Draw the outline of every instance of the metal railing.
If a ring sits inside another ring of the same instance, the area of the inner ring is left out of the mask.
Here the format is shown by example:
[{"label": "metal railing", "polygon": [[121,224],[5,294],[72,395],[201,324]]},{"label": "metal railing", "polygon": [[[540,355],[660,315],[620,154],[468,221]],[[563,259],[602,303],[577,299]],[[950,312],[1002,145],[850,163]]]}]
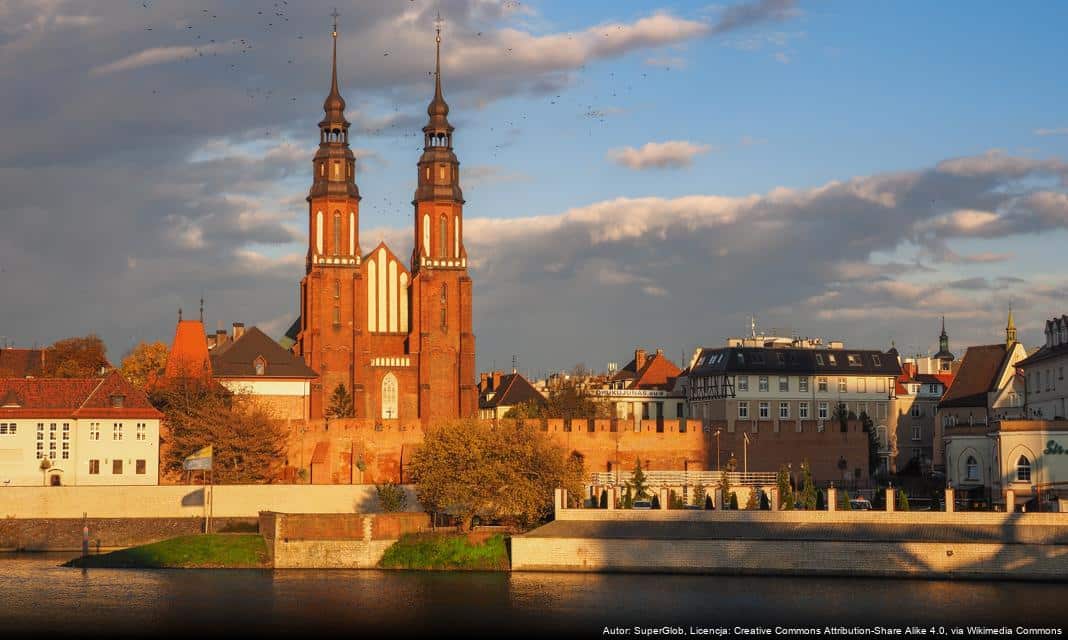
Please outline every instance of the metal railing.
[{"label": "metal railing", "polygon": [[[718,486],[723,472],[715,471],[662,471],[652,470],[644,472],[647,485],[654,487],[673,487],[703,485],[707,487]],[[773,472],[752,472],[748,473],[735,472],[727,474],[730,485],[735,486],[762,486],[775,485],[777,478],[777,474]],[[596,472],[591,475],[591,484],[605,486],[622,486],[631,480],[633,472],[628,470],[616,472]]]}]

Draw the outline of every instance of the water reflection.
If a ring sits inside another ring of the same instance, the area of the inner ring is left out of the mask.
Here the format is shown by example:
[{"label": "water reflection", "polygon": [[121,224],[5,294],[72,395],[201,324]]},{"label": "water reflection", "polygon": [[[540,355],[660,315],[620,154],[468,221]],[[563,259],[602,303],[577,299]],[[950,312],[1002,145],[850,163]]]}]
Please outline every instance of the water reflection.
[{"label": "water reflection", "polygon": [[520,634],[550,631],[599,638],[603,626],[777,624],[806,625],[900,624],[935,625],[971,624],[1040,626],[1064,623],[1062,604],[1068,596],[1067,584],[950,582],[865,579],[647,575],[448,573],[353,571],[283,571],[75,570],[56,566],[67,558],[50,554],[0,556],[0,630],[54,635],[141,635],[165,632],[205,632],[271,635],[305,634],[317,630],[359,630],[363,632],[461,632],[468,636],[491,636],[504,629],[518,630]]}]

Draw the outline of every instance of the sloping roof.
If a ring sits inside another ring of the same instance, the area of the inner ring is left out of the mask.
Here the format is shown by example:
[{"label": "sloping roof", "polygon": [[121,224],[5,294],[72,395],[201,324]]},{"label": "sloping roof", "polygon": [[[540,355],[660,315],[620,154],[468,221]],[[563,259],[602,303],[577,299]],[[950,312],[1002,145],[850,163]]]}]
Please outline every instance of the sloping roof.
[{"label": "sloping roof", "polygon": [[164,376],[168,379],[183,378],[191,378],[204,379],[210,377],[212,372],[203,323],[198,320],[180,320],[177,325],[174,339],[166,363]]},{"label": "sloping roof", "polygon": [[[107,418],[161,418],[162,414],[152,406],[144,392],[130,384],[116,370],[101,378],[0,378],[0,416],[6,417]],[[113,396],[122,396],[122,407],[114,407],[112,401]],[[5,406],[15,403],[19,406]]]},{"label": "sloping roof", "polygon": [[513,373],[502,377],[499,387],[496,391],[485,392],[478,403],[481,408],[511,407],[530,401],[542,404],[546,400],[529,381],[519,373]]},{"label": "sloping roof", "polygon": [[9,348],[0,350],[0,377],[16,377],[39,376],[43,365],[45,350],[41,349],[27,349]]},{"label": "sloping roof", "polygon": [[916,381],[922,384],[940,384],[948,388],[952,383],[954,378],[954,374],[919,374],[914,377]]},{"label": "sloping roof", "polygon": [[[1055,339],[1052,346],[1046,344],[1024,359],[1017,363],[1017,366],[1029,366],[1045,360],[1063,355],[1068,353],[1068,342],[1066,342]],[[1055,336],[1062,331],[1064,327],[1068,327],[1068,314],[1058,318],[1054,318],[1046,322],[1046,333],[1053,331]]]},{"label": "sloping roof", "polygon": [[987,393],[995,387],[1004,362],[1009,352],[1004,344],[996,344],[968,347],[953,382],[943,397],[939,407],[987,407]]},{"label": "sloping roof", "polygon": [[645,364],[628,387],[632,389],[648,389],[671,390],[677,377],[682,373],[679,368],[663,354],[657,353],[647,359]]},{"label": "sloping roof", "polygon": [[[265,334],[257,327],[253,326],[245,331],[243,335],[216,353],[210,354],[211,366],[216,378],[315,378],[319,375],[306,365],[303,360],[284,348]],[[264,375],[257,375],[255,367],[256,360],[262,357],[265,362]]]},{"label": "sloping roof", "polygon": [[787,373],[816,375],[823,374],[852,374],[898,376],[902,373],[897,356],[876,350],[750,347],[703,348],[692,368],[691,376],[711,375],[729,373]]}]

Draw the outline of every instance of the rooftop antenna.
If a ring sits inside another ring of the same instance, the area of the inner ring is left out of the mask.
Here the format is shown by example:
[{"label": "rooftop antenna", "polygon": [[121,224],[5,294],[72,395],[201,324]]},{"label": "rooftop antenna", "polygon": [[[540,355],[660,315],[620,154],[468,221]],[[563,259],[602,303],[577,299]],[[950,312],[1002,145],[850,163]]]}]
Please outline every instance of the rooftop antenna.
[{"label": "rooftop antenna", "polygon": [[757,335],[756,330],[756,321],[755,314],[751,314],[751,337],[756,338]]},{"label": "rooftop antenna", "polygon": [[512,372],[513,374],[517,373],[517,355],[513,353],[512,360]]},{"label": "rooftop antenna", "polygon": [[200,318],[200,322],[203,323],[204,319],[204,300],[203,295],[202,293],[200,300],[199,314]]}]

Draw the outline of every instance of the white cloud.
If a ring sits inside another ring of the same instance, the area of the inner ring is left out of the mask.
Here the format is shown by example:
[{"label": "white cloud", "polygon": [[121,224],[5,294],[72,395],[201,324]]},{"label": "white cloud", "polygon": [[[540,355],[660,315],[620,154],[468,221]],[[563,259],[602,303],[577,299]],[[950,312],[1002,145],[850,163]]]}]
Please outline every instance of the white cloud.
[{"label": "white cloud", "polygon": [[680,168],[690,166],[695,156],[709,152],[713,148],[709,145],[677,140],[676,141],[654,142],[647,143],[640,148],[628,147],[613,149],[608,152],[607,157],[614,162],[634,170],[674,168]]},{"label": "white cloud", "polygon": [[90,70],[90,74],[107,74],[177,61],[198,56],[204,54],[216,53],[223,50],[222,46],[218,44],[158,47],[146,49],[119,59],[109,63],[94,67]]},{"label": "white cloud", "polygon": [[1040,128],[1034,130],[1034,134],[1040,136],[1055,136],[1068,135],[1068,127],[1062,127],[1058,128]]}]

